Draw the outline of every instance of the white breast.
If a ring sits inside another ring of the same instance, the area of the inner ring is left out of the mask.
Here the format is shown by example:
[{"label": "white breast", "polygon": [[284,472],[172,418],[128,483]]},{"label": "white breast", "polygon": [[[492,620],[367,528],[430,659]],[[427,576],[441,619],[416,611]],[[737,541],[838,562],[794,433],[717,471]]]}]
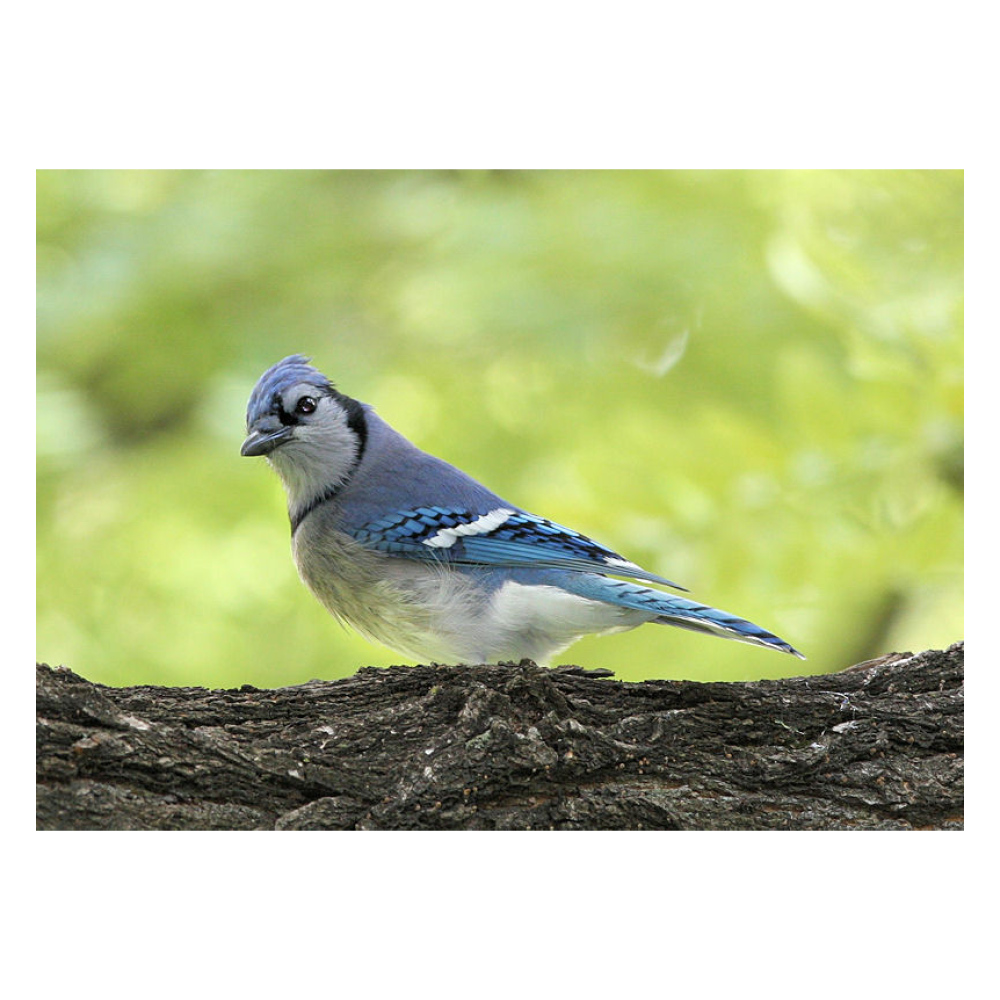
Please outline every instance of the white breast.
[{"label": "white breast", "polygon": [[526,585],[509,581],[493,592],[483,590],[474,576],[437,565],[375,553],[324,523],[328,513],[321,508],[304,520],[293,540],[293,553],[302,579],[329,611],[364,635],[416,661],[455,664],[492,663],[529,658],[542,665],[585,634],[627,630],[651,619],[652,615],[580,597],[553,586]]}]

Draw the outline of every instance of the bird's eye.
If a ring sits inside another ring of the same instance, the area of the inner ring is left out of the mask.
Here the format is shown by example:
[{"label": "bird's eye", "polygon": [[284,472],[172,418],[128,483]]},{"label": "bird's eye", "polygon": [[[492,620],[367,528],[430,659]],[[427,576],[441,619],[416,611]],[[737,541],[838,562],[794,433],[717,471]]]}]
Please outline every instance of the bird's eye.
[{"label": "bird's eye", "polygon": [[312,413],[316,410],[317,402],[315,398],[308,396],[304,396],[299,399],[295,406],[295,413],[303,415],[307,415]]}]

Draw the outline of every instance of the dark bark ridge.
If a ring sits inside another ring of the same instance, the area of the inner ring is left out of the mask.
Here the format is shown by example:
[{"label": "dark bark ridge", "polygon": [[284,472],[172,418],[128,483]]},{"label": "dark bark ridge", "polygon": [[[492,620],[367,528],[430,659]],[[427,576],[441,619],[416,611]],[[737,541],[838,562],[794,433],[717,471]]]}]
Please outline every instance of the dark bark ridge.
[{"label": "dark bark ridge", "polygon": [[138,687],[116,689],[90,683],[68,670],[37,666],[37,827],[45,829],[956,829],[963,827],[963,643],[942,651],[889,655],[836,674],[744,683],[620,682],[577,668],[542,669],[529,662],[502,666],[366,668],[350,678],[271,690]]}]

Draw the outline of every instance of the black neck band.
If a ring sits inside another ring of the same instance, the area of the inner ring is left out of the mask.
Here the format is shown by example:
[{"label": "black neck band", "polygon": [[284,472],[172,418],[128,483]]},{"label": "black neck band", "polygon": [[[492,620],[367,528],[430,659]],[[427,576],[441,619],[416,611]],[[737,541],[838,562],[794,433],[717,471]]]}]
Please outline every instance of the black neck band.
[{"label": "black neck band", "polygon": [[341,483],[331,487],[316,496],[307,505],[296,512],[294,516],[290,515],[291,527],[291,534],[294,536],[298,528],[305,518],[318,507],[336,498],[348,481],[349,477]]}]

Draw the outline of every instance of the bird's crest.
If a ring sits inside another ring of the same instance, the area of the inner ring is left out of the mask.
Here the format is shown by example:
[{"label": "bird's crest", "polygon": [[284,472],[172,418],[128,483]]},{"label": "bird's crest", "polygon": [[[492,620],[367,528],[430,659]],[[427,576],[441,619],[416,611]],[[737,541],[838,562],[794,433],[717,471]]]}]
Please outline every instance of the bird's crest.
[{"label": "bird's crest", "polygon": [[247,423],[248,427],[263,415],[272,410],[276,394],[280,395],[291,386],[302,383],[312,385],[322,392],[328,394],[335,394],[336,390],[328,378],[309,363],[311,359],[303,355],[296,354],[286,357],[265,371],[261,376],[251,394],[247,409]]}]

